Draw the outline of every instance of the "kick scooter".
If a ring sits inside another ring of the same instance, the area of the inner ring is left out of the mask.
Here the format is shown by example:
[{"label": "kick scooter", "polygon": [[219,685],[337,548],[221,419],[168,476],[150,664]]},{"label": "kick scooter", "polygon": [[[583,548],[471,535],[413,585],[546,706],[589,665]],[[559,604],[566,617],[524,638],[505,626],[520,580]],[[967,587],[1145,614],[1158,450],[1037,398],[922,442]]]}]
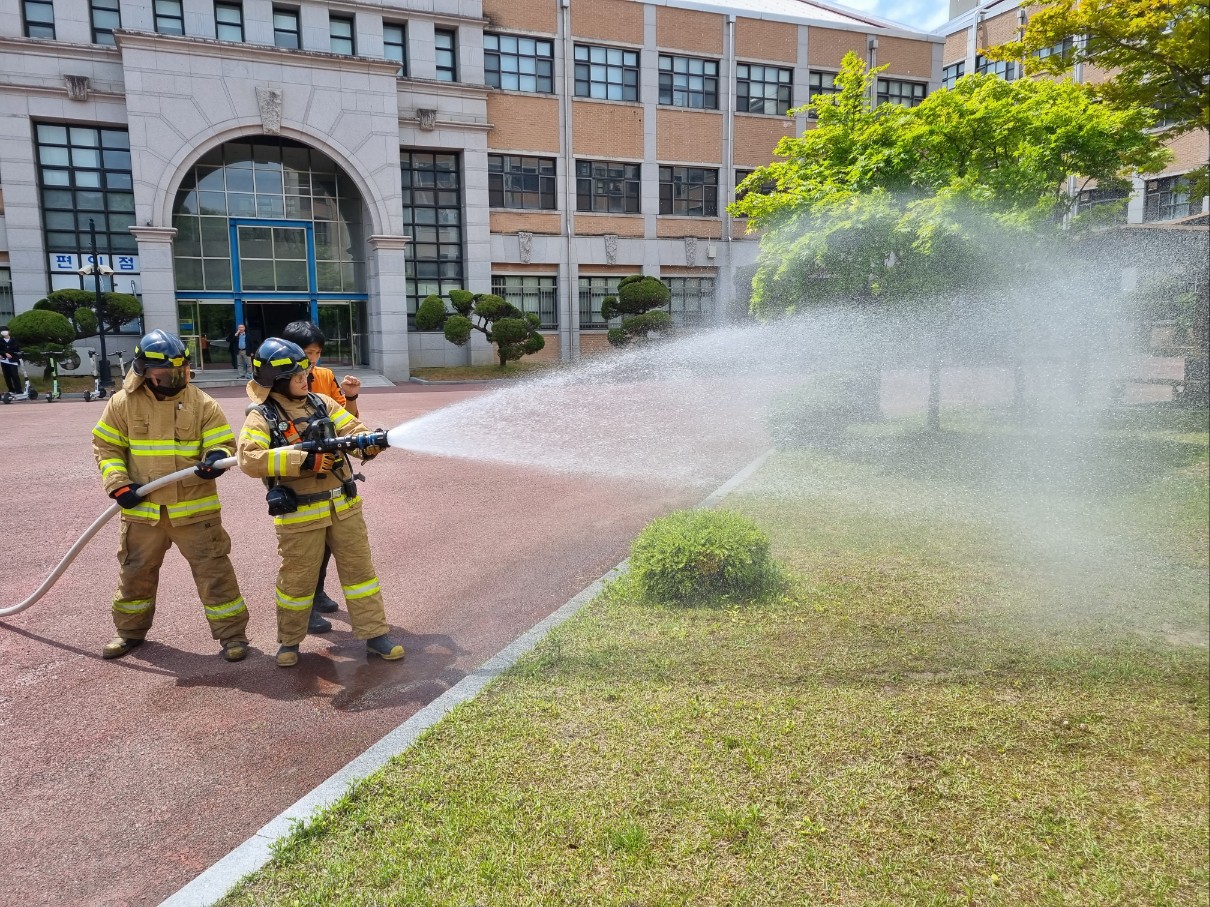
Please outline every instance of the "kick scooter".
[{"label": "kick scooter", "polygon": [[19,360],[22,373],[24,377],[24,390],[18,393],[6,392],[0,395],[0,400],[5,404],[10,404],[15,401],[28,400],[32,401],[37,399],[39,392],[32,384],[29,378],[28,372],[25,365],[25,360]]}]

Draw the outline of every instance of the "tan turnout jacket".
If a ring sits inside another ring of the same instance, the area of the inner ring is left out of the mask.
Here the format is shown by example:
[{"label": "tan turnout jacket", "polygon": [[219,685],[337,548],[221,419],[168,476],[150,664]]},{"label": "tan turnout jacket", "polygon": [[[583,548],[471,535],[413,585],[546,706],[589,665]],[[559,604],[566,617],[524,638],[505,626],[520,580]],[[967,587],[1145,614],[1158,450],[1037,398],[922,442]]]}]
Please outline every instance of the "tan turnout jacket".
[{"label": "tan turnout jacket", "polygon": [[[338,475],[330,473],[320,476],[302,469],[307,452],[285,448],[273,448],[269,426],[259,410],[254,408],[249,411],[238,440],[237,455],[240,469],[249,476],[262,479],[272,479],[288,486],[300,497],[338,490],[342,483]],[[296,512],[274,516],[275,527],[282,532],[307,531],[331,525],[332,518],[343,520],[362,509],[361,496],[349,497],[338,494],[329,500],[302,503]],[[322,394],[316,394],[323,402],[339,436],[357,434],[367,431],[366,427],[333,399]],[[287,418],[300,423],[310,418],[310,411],[305,401],[294,401],[282,395],[272,394],[270,399]],[[347,466],[341,476],[350,476],[351,467]]]},{"label": "tan turnout jacket", "polygon": [[[107,495],[133,482],[142,485],[197,463],[212,450],[222,451],[224,457],[231,457],[235,436],[217,401],[190,383],[176,397],[159,401],[145,385],[143,377],[131,372],[125,378],[122,389],[110,398],[93,432],[93,449]],[[160,519],[162,504],[172,525],[185,525],[204,519],[221,510],[215,482],[191,475],[150,493],[137,507],[122,510],[123,519],[152,523]]]}]

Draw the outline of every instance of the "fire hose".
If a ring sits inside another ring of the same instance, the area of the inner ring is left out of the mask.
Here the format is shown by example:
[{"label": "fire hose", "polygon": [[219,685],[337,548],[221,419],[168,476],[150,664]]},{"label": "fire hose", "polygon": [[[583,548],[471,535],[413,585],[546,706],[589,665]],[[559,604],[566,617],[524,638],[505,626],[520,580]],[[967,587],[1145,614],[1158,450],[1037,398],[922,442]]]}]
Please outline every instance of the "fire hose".
[{"label": "fire hose", "polygon": [[[39,587],[28,598],[17,604],[0,608],[0,618],[11,616],[29,608],[44,596],[85,546],[121,508],[115,501],[88,527]],[[381,429],[372,432],[306,441],[291,445],[291,449],[324,453],[355,450],[364,451],[369,448],[384,448],[388,446],[386,431]],[[195,464],[154,480],[139,487],[137,493],[141,497],[194,474]],[[228,469],[238,464],[235,456],[218,460],[213,466],[220,469]]]}]

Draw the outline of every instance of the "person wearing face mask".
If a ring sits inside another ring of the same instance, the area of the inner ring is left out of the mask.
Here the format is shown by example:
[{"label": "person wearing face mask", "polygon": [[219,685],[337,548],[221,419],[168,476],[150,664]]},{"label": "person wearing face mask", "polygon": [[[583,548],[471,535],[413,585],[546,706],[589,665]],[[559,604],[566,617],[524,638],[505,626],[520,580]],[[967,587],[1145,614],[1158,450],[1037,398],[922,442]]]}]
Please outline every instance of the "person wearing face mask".
[{"label": "person wearing face mask", "polygon": [[[252,358],[253,378],[247,385],[247,395],[252,401],[237,444],[238,465],[246,475],[264,480],[269,489],[266,499],[276,532],[280,562],[276,588],[279,651],[276,664],[284,669],[298,664],[300,643],[305,639],[325,548],[332,551],[355,637],[365,640],[367,656],[392,661],[404,658],[404,648],[389,637],[383,596],[372,561],[367,530],[348,454],[289,449],[296,443],[318,437],[340,437],[367,432],[366,426],[329,396],[311,392],[308,380],[311,363],[303,349],[293,342],[272,336],[262,343]],[[352,454],[367,460],[378,454],[378,448],[370,447]]]},{"label": "person wearing face mask", "polygon": [[16,394],[21,392],[23,388],[19,372],[19,368],[22,351],[18,342],[12,337],[7,324],[0,327],[0,364],[8,391]]},{"label": "person wearing face mask", "polygon": [[[248,611],[229,557],[231,541],[221,522],[216,480],[225,470],[215,464],[233,455],[234,434],[217,401],[190,383],[189,349],[178,336],[155,329],[141,339],[134,352],[133,365],[120,390],[111,397],[93,432],[93,448],[106,493],[121,505],[118,589],[111,606],[116,635],[101,651],[105,659],[119,658],[143,643],[154,619],[160,569],[167,550],[175,544],[189,563],[213,638],[220,642],[223,658],[233,663],[246,657]],[[144,484],[195,464],[194,474],[140,497],[137,490]]]}]

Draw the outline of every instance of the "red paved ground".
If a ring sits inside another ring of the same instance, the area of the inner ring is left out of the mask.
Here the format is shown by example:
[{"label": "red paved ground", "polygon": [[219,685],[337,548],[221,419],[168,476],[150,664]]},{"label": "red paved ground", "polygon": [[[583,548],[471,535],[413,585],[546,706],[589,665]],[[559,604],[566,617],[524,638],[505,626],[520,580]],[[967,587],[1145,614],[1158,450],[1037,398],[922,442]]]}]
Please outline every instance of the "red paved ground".
[{"label": "red paved ground", "polygon": [[[367,468],[366,514],[390,618],[409,651],[403,664],[367,663],[342,610],[333,633],[305,642],[302,666],[289,672],[276,668],[272,593],[278,557],[260,485],[235,472],[221,481],[224,521],[235,543],[233,560],[251,609],[253,651],[243,664],[226,664],[208,633],[186,564],[175,550],[166,559],[153,640],[123,660],[103,662],[98,651],[111,634],[109,604],[116,578],[117,519],[107,525],[42,601],[0,623],[0,905],[155,905],[624,557],[633,535],[655,515],[700,501],[702,490],[652,487],[630,480],[555,476],[531,470],[391,451]],[[31,593],[105,505],[88,439],[103,404],[78,401],[0,406],[0,467],[5,481],[0,605],[13,605]],[[412,385],[364,392],[369,424],[388,427],[477,393],[479,388],[439,389]],[[215,392],[238,431],[246,402],[238,388]],[[729,449],[720,471],[739,469],[759,447]]]}]

